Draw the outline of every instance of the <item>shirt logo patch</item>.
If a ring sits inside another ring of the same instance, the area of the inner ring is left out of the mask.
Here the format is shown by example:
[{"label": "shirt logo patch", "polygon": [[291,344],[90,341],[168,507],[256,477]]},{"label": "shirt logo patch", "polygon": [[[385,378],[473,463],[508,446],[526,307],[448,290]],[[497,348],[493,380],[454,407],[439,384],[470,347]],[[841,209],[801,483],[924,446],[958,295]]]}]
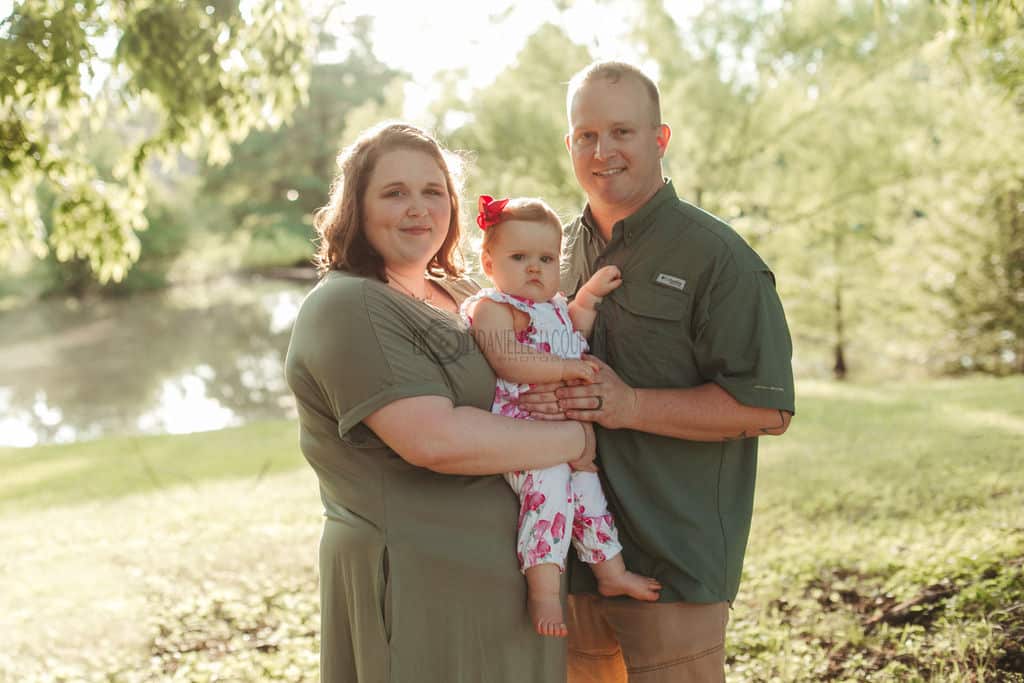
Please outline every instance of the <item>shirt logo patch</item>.
[{"label": "shirt logo patch", "polygon": [[655,279],[655,283],[682,291],[686,285],[686,281],[687,280],[663,273],[659,273]]}]

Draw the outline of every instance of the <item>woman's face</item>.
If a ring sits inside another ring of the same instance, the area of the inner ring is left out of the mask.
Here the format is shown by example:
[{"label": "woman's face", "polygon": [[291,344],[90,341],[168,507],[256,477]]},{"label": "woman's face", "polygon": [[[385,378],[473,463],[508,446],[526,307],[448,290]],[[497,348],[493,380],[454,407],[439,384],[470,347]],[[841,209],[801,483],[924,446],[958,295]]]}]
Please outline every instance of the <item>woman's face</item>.
[{"label": "woman's face", "polygon": [[411,270],[422,271],[441,247],[448,233],[451,215],[451,199],[447,190],[444,172],[433,158],[424,152],[410,149],[398,148],[386,152],[380,156],[372,172],[362,200],[364,233],[369,243],[382,257],[386,267],[392,270]]}]

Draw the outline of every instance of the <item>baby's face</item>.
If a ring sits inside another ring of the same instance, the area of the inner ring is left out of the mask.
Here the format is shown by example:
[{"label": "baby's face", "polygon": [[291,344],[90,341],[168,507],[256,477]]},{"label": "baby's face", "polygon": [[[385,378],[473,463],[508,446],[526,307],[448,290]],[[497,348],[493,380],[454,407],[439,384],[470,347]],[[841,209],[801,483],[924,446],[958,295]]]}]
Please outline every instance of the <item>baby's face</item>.
[{"label": "baby's face", "polygon": [[540,222],[512,220],[502,223],[494,241],[482,255],[483,270],[491,279],[497,289],[505,293],[537,301],[547,301],[557,293],[559,284],[559,262],[562,233],[551,225]]}]

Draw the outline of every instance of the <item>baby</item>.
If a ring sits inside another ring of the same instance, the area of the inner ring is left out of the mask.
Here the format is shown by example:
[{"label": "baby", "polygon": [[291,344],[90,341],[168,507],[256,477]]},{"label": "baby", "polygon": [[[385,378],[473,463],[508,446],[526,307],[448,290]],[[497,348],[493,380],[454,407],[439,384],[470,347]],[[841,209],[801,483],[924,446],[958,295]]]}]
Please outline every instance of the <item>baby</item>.
[{"label": "baby", "polygon": [[[483,352],[499,377],[492,413],[530,420],[530,414],[518,406],[518,396],[532,385],[567,380],[594,380],[597,366],[581,358],[596,316],[595,305],[622,282],[618,268],[609,265],[597,271],[569,305],[558,291],[562,231],[558,217],[546,203],[537,199],[494,200],[482,195],[477,223],[484,232],[481,263],[496,288],[483,290],[462,303],[462,312]],[[581,560],[591,565],[603,596],[626,595],[639,600],[656,601],[661,587],[656,580],[635,574],[625,568],[615,527],[596,471],[571,471],[567,464],[545,469],[512,472],[504,475],[520,499],[517,545],[518,558],[528,585],[528,609],[538,634],[561,637],[567,635],[560,599],[560,573],[564,571],[570,538]]]}]

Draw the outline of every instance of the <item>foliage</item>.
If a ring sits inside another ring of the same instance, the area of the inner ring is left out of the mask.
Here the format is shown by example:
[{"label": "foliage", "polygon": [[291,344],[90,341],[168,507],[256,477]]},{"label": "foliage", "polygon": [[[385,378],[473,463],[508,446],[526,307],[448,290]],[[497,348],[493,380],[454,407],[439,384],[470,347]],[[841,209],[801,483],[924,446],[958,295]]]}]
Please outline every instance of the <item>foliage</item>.
[{"label": "foliage", "polygon": [[[0,236],[0,255],[25,246],[41,256],[51,248],[60,262],[83,258],[101,281],[120,280],[139,255],[138,231],[146,227],[144,185],[151,158],[172,159],[179,149],[220,163],[227,159],[229,142],[243,139],[252,129],[280,123],[303,97],[309,60],[307,30],[300,3],[295,0],[264,0],[250,5],[224,0],[209,3],[107,2],[100,0],[66,3],[49,0],[21,0],[0,26],[0,125],[4,164],[0,168],[0,217],[6,225]],[[89,137],[127,111],[141,124],[131,151],[107,174],[90,162],[85,149]],[[51,187],[55,200],[45,221],[35,194],[42,184]],[[104,79],[119,93],[116,97],[99,96]]]},{"label": "foliage", "polygon": [[[659,2],[652,0],[635,36],[660,69],[664,116],[676,131],[665,163],[681,194],[731,222],[773,265],[797,340],[800,371],[820,373],[829,367],[841,378],[851,357],[857,372],[905,372],[908,367],[943,368],[952,350],[948,304],[938,293],[951,268],[967,273],[982,288],[977,265],[962,254],[949,263],[944,258],[956,243],[995,233],[995,221],[978,222],[978,202],[1019,176],[1022,162],[1014,151],[1024,145],[1024,120],[981,66],[979,55],[954,62],[942,12],[920,3],[794,1],[771,13],[759,2],[736,1],[707,7],[688,30],[674,24]],[[682,42],[683,51],[668,48]]]},{"label": "foliage", "polygon": [[960,241],[958,246],[969,258],[956,263],[947,283],[940,291],[951,304],[949,326],[952,352],[947,361],[951,371],[979,370],[995,374],[1024,373],[1024,179],[1015,184],[999,190],[979,204],[976,213],[983,226],[995,225],[995,230],[979,230],[975,224],[964,226],[970,239]]},{"label": "foliage", "polygon": [[566,213],[579,211],[581,197],[563,141],[566,132],[565,85],[570,75],[591,61],[587,49],[574,43],[561,29],[546,23],[531,35],[511,66],[496,77],[493,83],[474,93],[469,101],[443,100],[436,110],[451,114],[458,111],[467,121],[449,133],[449,143],[455,147],[472,151],[477,161],[470,176],[468,198],[483,194],[495,196],[542,196],[558,210]]},{"label": "foliage", "polygon": [[969,3],[950,0],[940,0],[939,4],[945,7],[950,26],[956,35],[955,46],[958,54],[967,54],[980,48],[985,58],[985,63],[993,78],[1018,98],[1018,103],[1024,105],[1024,3],[1020,0],[973,0]]},{"label": "foliage", "polygon": [[209,225],[211,231],[227,232],[238,230],[248,233],[254,243],[275,243],[287,235],[306,245],[298,261],[308,263],[312,249],[311,213],[327,203],[328,191],[337,169],[334,161],[347,131],[354,127],[347,123],[350,115],[365,107],[384,104],[390,89],[403,81],[403,76],[374,57],[369,40],[370,24],[365,17],[352,28],[350,51],[342,62],[313,64],[307,103],[295,110],[291,123],[273,131],[257,131],[233,147],[231,161],[222,167],[208,166],[200,171],[203,181],[200,199],[218,203],[228,212],[226,225]]}]

